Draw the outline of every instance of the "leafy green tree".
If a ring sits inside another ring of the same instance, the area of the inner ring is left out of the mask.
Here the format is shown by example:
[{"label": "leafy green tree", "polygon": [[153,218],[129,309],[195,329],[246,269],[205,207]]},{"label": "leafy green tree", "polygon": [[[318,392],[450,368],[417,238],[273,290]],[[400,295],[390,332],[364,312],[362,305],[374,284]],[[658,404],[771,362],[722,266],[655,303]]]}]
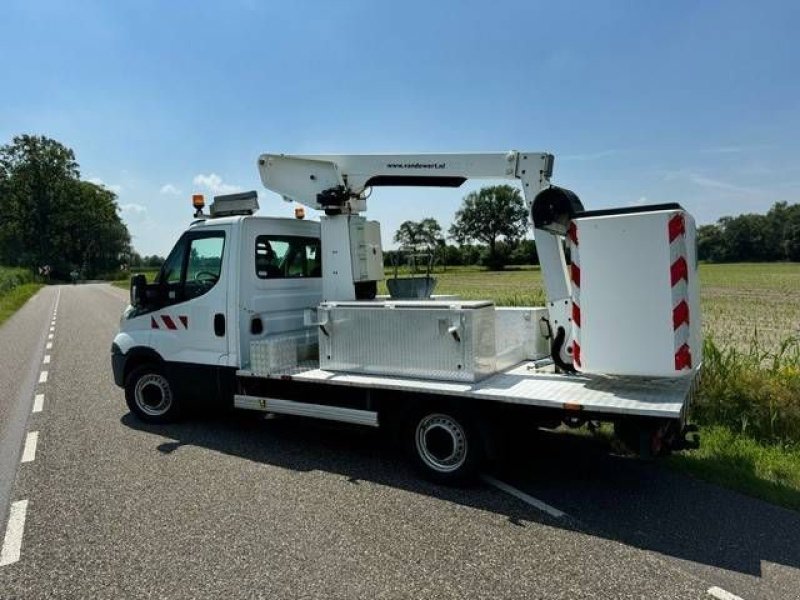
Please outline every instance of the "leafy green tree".
[{"label": "leafy green tree", "polygon": [[528,213],[519,190],[508,185],[485,187],[464,197],[462,207],[456,213],[455,220],[449,231],[449,236],[462,245],[475,241],[487,244],[488,254],[486,262],[490,268],[501,269],[504,265],[504,258],[498,254],[498,242],[503,239],[509,247],[513,247],[525,234],[528,228]]},{"label": "leafy green tree", "polygon": [[407,220],[402,223],[395,234],[394,241],[400,244],[403,249],[418,252],[424,251],[433,252],[443,242],[442,229],[438,222],[432,218],[426,218],[419,222]]},{"label": "leafy green tree", "polygon": [[86,277],[117,269],[131,255],[130,236],[119,215],[115,194],[107,189],[79,179],[79,168],[73,151],[53,139],[42,136],[21,135],[14,138],[10,144],[0,147],[0,231],[0,263],[34,269],[45,264],[52,266],[55,277],[66,278],[71,271],[78,270]]}]

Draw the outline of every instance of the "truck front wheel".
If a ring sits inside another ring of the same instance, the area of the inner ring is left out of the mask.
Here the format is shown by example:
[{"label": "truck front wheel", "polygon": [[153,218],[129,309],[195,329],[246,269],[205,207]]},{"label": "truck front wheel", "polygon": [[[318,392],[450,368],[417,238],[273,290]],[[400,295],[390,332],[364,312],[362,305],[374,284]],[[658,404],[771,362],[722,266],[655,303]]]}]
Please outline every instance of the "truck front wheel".
[{"label": "truck front wheel", "polygon": [[140,420],[151,423],[165,423],[175,421],[180,415],[180,406],[172,385],[159,366],[152,364],[147,364],[132,369],[125,382],[125,394],[128,407]]},{"label": "truck front wheel", "polygon": [[484,451],[482,441],[476,429],[467,416],[459,412],[449,411],[434,411],[418,413],[411,421],[409,431],[410,453],[416,466],[424,476],[439,483],[452,484],[461,484],[469,482],[477,473],[483,461]]}]

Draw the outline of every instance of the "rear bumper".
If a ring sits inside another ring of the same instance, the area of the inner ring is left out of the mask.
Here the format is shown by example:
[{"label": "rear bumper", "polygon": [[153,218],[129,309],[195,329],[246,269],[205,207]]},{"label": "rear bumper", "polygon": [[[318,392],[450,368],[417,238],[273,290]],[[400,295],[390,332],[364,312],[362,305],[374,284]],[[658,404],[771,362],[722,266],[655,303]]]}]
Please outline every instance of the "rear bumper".
[{"label": "rear bumper", "polygon": [[124,387],[124,373],[125,369],[126,355],[122,353],[119,347],[114,343],[111,348],[111,362],[114,380],[115,384],[120,387]]}]

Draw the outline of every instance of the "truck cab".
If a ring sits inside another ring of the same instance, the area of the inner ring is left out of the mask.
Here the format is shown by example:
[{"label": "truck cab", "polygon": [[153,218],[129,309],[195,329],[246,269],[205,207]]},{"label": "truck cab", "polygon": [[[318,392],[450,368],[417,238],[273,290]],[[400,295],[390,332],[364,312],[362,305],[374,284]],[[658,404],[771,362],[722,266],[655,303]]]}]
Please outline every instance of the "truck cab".
[{"label": "truck cab", "polygon": [[[319,222],[295,219],[238,215],[195,221],[178,240],[152,284],[135,277],[132,286],[132,304],[126,309],[112,347],[112,360],[115,383],[129,389],[129,401],[140,416],[156,418],[170,415],[177,407],[173,396],[189,397],[200,402],[231,403],[235,372],[250,359],[250,342],[266,336],[300,329],[303,325],[304,309],[316,306],[321,300],[321,251]],[[141,382],[130,388],[131,378]]]}]

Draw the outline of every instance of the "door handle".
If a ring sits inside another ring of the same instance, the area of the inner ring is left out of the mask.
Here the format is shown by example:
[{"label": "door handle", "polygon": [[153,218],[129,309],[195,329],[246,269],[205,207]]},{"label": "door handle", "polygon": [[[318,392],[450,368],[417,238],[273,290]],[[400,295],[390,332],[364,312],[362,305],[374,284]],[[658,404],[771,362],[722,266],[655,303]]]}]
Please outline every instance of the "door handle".
[{"label": "door handle", "polygon": [[214,329],[215,335],[222,338],[225,334],[226,325],[225,327],[225,318],[224,314],[220,313],[216,313],[214,317]]}]

